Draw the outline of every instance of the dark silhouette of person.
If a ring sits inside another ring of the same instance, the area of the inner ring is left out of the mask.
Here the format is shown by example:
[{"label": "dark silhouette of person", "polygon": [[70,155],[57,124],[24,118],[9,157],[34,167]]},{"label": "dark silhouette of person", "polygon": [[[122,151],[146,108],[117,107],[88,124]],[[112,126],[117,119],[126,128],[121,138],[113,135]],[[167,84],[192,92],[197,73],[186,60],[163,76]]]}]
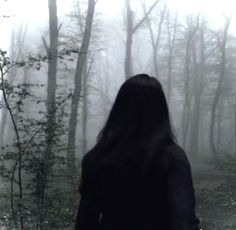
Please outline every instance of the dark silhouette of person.
[{"label": "dark silhouette of person", "polygon": [[190,164],[183,149],[177,144],[171,128],[167,103],[160,82],[155,78],[142,73],[130,78],[121,86],[106,123],[99,135],[96,145],[85,155],[82,161],[82,172],[79,190],[81,197],[75,226],[75,230],[199,230],[199,222],[195,213],[195,199]]}]

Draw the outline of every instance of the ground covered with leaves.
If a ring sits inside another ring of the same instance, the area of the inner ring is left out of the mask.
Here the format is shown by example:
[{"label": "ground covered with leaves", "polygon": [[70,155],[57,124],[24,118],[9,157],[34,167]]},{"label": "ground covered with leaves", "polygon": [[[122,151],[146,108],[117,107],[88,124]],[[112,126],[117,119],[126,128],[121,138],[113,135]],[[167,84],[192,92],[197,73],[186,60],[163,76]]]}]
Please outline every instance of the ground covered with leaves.
[{"label": "ground covered with leaves", "polygon": [[211,230],[236,230],[236,159],[228,159],[222,163],[203,162],[199,163],[192,166],[195,189],[197,204],[197,212],[201,222],[202,229]]}]

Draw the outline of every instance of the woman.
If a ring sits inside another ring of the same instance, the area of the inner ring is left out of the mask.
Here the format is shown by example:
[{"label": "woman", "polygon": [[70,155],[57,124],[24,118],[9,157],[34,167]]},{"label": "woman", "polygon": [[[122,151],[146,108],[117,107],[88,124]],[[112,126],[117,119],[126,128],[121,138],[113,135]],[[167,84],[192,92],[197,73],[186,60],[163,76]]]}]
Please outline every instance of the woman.
[{"label": "woman", "polygon": [[76,230],[155,230],[198,230],[199,222],[195,214],[195,201],[190,166],[185,153],[175,142],[171,128],[167,104],[161,85],[156,79],[145,74],[140,74],[130,78],[121,86],[105,126],[99,136],[98,141],[94,148],[86,154],[82,162],[82,178],[80,186],[81,198],[76,221]]}]

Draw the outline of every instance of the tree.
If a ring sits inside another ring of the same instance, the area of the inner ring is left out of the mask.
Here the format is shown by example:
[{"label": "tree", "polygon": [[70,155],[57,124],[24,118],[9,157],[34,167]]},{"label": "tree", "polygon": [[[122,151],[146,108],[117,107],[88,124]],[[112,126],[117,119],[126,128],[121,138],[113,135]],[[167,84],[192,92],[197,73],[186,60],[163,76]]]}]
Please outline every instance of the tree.
[{"label": "tree", "polygon": [[48,59],[48,67],[47,90],[47,98],[46,102],[47,114],[47,126],[46,147],[44,157],[42,164],[42,171],[40,177],[41,182],[40,195],[39,209],[40,213],[39,222],[40,229],[43,229],[45,210],[44,205],[45,201],[46,189],[48,182],[48,176],[52,168],[51,162],[53,157],[53,147],[55,136],[56,116],[55,118],[56,106],[56,82],[57,70],[58,48],[58,36],[59,32],[57,14],[57,0],[48,0],[49,20],[49,39],[50,41],[48,46],[45,38],[42,38],[46,51]]},{"label": "tree", "polygon": [[[149,33],[150,35],[152,48],[153,56],[153,64],[155,76],[157,77],[159,76],[158,61],[158,54],[159,46],[161,38],[162,32],[162,26],[165,18],[166,12],[166,5],[160,12],[160,16],[158,24],[156,30],[157,30],[157,34],[155,36],[154,31],[152,27],[152,24],[149,17],[147,17],[147,21]],[[144,15],[146,15],[147,14],[145,5],[143,5]]]},{"label": "tree", "polygon": [[74,176],[76,171],[75,156],[75,146],[76,134],[77,120],[79,103],[81,94],[82,84],[82,79],[84,71],[88,49],[89,47],[92,29],[93,20],[95,9],[96,0],[89,0],[88,3],[86,22],[84,31],[81,45],[79,50],[74,79],[74,89],[72,97],[71,108],[69,123],[68,146],[67,164],[68,170],[68,175],[70,175],[72,180],[71,182],[74,186]]},{"label": "tree", "polygon": [[[18,62],[22,60],[23,58],[23,51],[25,44],[25,39],[27,32],[27,25],[23,26],[24,25],[21,25],[18,31],[13,30],[12,33],[11,37],[10,52],[10,61],[13,62]],[[6,135],[5,131],[7,127],[8,113],[7,109],[4,109],[4,107],[1,114],[0,131],[0,145],[3,146],[4,146],[4,138]],[[7,74],[8,74],[7,79],[9,80],[9,84],[12,85],[14,81],[15,83],[15,78],[17,74],[17,69],[14,65]]]},{"label": "tree", "polygon": [[[199,46],[194,46],[195,51],[194,52],[194,57],[193,64],[195,69],[194,74],[194,81],[193,100],[193,104],[191,120],[191,124],[189,140],[189,151],[191,155],[191,156],[196,157],[198,153],[199,145],[199,130],[200,124],[201,104],[201,100],[203,89],[203,82],[205,77],[206,67],[205,43],[205,21],[203,18],[200,28],[199,27],[200,32],[200,36],[196,36],[195,42],[195,44]],[[200,56],[198,59],[196,56],[196,50],[200,45]],[[199,40],[199,42],[196,41],[197,40]],[[200,60],[199,62],[196,60]]]},{"label": "tree", "polygon": [[177,22],[178,16],[176,12],[175,15],[174,23],[172,26],[170,23],[170,13],[168,13],[167,16],[167,28],[168,46],[168,65],[167,85],[167,101],[170,105],[171,97],[172,79],[173,58],[173,55],[175,47],[176,39]]},{"label": "tree", "polygon": [[225,20],[225,25],[222,38],[221,39],[219,34],[216,34],[218,43],[218,47],[220,52],[220,67],[219,78],[217,84],[215,93],[211,109],[210,124],[209,139],[210,149],[213,154],[214,158],[217,158],[217,151],[215,143],[215,132],[216,114],[217,106],[218,106],[222,88],[222,86],[225,76],[227,59],[226,58],[226,48],[228,37],[228,32],[231,21],[231,18],[226,17]]},{"label": "tree", "polygon": [[140,28],[147,19],[149,15],[155,7],[159,1],[160,0],[155,1],[153,4],[145,14],[142,19],[140,19],[135,25],[134,22],[134,18],[132,8],[131,10],[130,0],[126,0],[125,2],[126,6],[126,41],[125,60],[125,65],[124,63],[125,70],[124,68],[125,74],[125,78],[127,79],[132,76],[133,71],[132,60],[132,48],[133,36],[138,29],[140,29]]},{"label": "tree", "polygon": [[196,22],[190,22],[194,24],[190,24],[189,26],[189,30],[187,31],[186,38],[185,56],[184,73],[184,103],[182,119],[182,143],[183,147],[186,147],[187,137],[188,132],[189,128],[189,124],[190,108],[191,104],[190,103],[190,58],[191,43],[198,29],[199,25],[199,15],[196,19]]},{"label": "tree", "polygon": [[[87,132],[88,114],[88,84],[89,76],[91,75],[91,71],[93,63],[93,57],[90,61],[90,63],[87,62],[89,61],[87,57],[86,59],[83,76],[83,100],[82,117],[82,154],[84,155],[87,151]],[[89,66],[87,65],[89,64]]]}]

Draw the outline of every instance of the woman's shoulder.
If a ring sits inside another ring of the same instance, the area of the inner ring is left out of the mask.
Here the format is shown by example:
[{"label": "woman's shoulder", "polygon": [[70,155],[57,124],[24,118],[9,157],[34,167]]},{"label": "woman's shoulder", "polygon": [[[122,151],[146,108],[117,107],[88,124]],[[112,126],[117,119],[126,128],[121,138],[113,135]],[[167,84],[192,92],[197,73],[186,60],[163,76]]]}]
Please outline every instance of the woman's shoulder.
[{"label": "woman's shoulder", "polygon": [[186,159],[187,157],[184,149],[178,144],[174,142],[172,143],[171,143],[166,146],[166,150],[170,155],[170,157],[177,158],[182,158]]},{"label": "woman's shoulder", "polygon": [[172,143],[168,145],[167,145],[165,149],[165,156],[166,160],[168,160],[171,166],[178,164],[180,164],[189,165],[190,167],[189,161],[187,156],[184,150],[181,146],[176,143]]}]

